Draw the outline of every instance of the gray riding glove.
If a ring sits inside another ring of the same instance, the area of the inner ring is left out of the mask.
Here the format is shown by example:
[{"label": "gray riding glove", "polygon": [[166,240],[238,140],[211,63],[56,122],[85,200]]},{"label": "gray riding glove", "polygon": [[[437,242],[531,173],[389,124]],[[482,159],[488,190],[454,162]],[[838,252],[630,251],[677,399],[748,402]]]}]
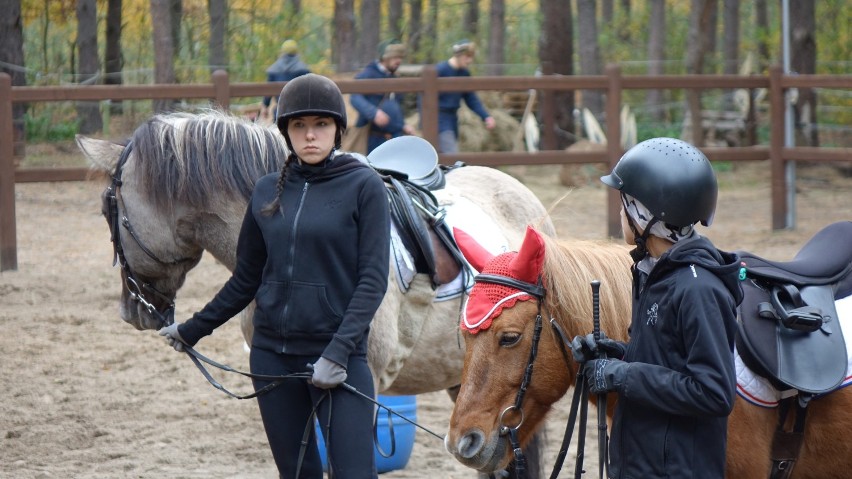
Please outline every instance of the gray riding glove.
[{"label": "gray riding glove", "polygon": [[583,371],[591,394],[601,394],[610,391],[621,392],[625,383],[628,369],[630,364],[621,360],[611,359],[594,359],[585,363]]},{"label": "gray riding glove", "polygon": [[327,389],[333,388],[344,382],[347,377],[346,368],[335,362],[322,357],[313,365],[313,374],[311,379],[311,383],[318,388]]},{"label": "gray riding glove", "polygon": [[184,352],[186,343],[180,335],[178,327],[181,323],[175,322],[170,325],[162,328],[159,331],[159,335],[164,337],[169,345],[179,352]]},{"label": "gray riding glove", "polygon": [[574,359],[579,364],[583,364],[590,360],[597,359],[600,352],[605,353],[608,358],[623,359],[626,352],[626,344],[609,338],[601,331],[599,340],[595,341],[594,336],[591,332],[585,336],[575,336],[570,345]]}]

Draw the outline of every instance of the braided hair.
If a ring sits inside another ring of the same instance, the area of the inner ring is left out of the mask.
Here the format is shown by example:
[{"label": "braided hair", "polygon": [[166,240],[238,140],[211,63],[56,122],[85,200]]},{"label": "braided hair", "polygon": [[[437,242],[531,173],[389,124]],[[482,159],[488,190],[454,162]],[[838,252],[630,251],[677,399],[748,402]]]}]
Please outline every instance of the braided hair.
[{"label": "braided hair", "polygon": [[282,167],[279,178],[276,184],[276,194],[273,200],[271,201],[261,209],[261,214],[265,216],[271,216],[280,208],[280,199],[286,179],[286,173],[291,163],[297,159],[296,153],[291,152],[287,157]]}]

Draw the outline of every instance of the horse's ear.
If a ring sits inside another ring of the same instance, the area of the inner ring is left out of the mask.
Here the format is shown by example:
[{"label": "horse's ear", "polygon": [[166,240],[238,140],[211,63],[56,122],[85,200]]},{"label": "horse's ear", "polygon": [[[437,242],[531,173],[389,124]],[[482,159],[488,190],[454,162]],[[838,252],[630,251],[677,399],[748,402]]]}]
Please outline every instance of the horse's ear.
[{"label": "horse's ear", "polygon": [[481,272],[494,256],[482,246],[471,236],[465,232],[459,229],[454,227],[453,230],[455,240],[465,258],[476,270]]},{"label": "horse's ear", "polygon": [[114,172],[119,158],[125,147],[121,145],[108,141],[87,137],[80,135],[76,135],[76,141],[78,146],[93,168],[111,174]]},{"label": "horse's ear", "polygon": [[528,226],[521,246],[516,257],[511,262],[509,266],[514,276],[517,278],[530,283],[537,283],[543,267],[545,250],[544,245],[544,241],[540,234],[534,229]]}]

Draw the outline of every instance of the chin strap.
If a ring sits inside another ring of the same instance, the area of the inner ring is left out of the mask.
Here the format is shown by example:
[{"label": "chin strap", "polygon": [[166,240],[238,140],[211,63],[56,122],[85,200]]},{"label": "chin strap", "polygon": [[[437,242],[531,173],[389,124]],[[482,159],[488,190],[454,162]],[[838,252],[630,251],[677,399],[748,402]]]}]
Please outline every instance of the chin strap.
[{"label": "chin strap", "polygon": [[628,212],[628,208],[627,201],[624,194],[622,193],[621,197],[624,209],[624,213],[627,219],[628,224],[634,236],[636,247],[632,250],[629,253],[635,264],[647,257],[649,253],[647,247],[647,240],[650,235],[651,228],[660,220],[655,216],[649,221],[642,234],[640,234],[634,220]]}]

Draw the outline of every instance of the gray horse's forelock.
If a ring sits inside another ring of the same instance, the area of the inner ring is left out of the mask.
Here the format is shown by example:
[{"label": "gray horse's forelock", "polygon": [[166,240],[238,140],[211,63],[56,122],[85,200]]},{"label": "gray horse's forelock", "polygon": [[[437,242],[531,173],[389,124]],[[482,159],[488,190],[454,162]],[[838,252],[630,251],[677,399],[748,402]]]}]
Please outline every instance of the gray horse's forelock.
[{"label": "gray horse's forelock", "polygon": [[140,187],[147,199],[165,212],[171,212],[177,204],[185,204],[197,208],[209,207],[210,200],[225,195],[248,199],[256,182],[261,176],[279,169],[287,155],[286,144],[277,129],[264,127],[220,111],[208,110],[199,114],[173,113],[154,116],[136,130],[132,136]]}]

